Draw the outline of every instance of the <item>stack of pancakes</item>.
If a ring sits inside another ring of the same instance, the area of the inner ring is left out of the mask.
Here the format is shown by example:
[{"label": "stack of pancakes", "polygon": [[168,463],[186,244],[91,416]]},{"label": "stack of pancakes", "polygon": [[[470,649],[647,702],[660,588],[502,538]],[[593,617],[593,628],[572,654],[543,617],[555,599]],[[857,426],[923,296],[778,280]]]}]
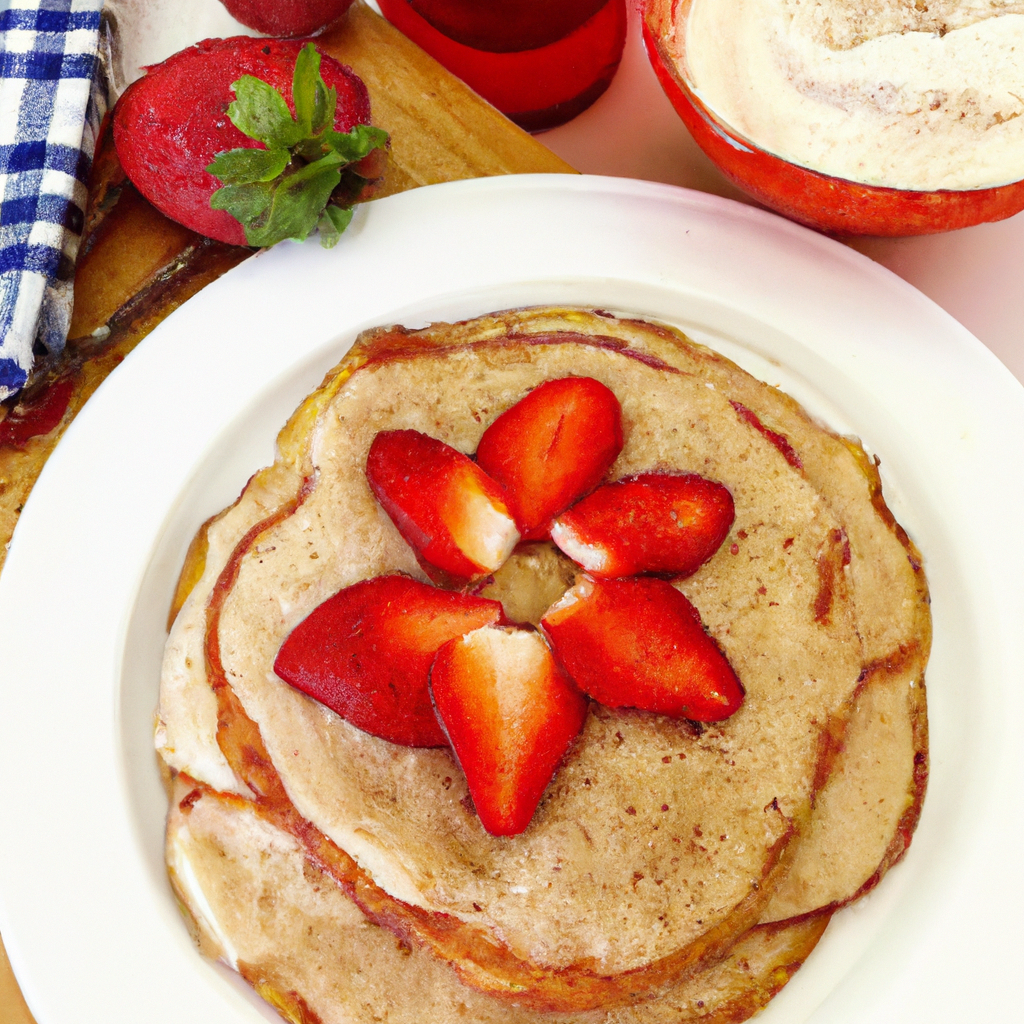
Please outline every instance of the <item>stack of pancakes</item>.
[{"label": "stack of pancakes", "polygon": [[[870,889],[904,852],[917,820],[928,766],[923,674],[931,638],[927,593],[919,556],[884,504],[875,466],[858,445],[819,426],[792,400],[665,326],[574,309],[519,310],[414,332],[395,327],[368,332],[298,410],[280,435],[278,459],[254,476],[237,502],[199,531],[182,574],[162,680],[156,742],[172,789],[166,852],[171,879],[205,953],[229,963],[293,1021],[665,1022],[746,1019],[782,987],[816,943],[833,911]],[[364,733],[275,677],[273,659],[286,635],[323,600],[354,582],[396,571],[424,579],[413,553],[372,497],[363,475],[368,447],[380,430],[416,429],[471,454],[487,426],[539,382],[568,375],[594,377],[613,390],[622,404],[625,445],[609,477],[653,471],[695,472],[727,485],[737,507],[733,530],[713,559],[677,585],[694,604],[745,685],[745,704],[729,720],[702,727],[644,712],[593,707],[525,833],[498,839],[481,828],[461,773],[447,749],[405,749]]]}]

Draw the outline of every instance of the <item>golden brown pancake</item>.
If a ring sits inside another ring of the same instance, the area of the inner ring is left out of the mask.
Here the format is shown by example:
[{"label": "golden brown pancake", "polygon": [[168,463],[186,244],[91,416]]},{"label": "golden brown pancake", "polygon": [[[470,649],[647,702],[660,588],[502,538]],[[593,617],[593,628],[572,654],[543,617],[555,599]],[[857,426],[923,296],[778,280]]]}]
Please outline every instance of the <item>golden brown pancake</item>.
[{"label": "golden brown pancake", "polygon": [[[904,846],[921,797],[925,731],[919,682],[928,645],[926,596],[918,559],[880,503],[876,477],[860,450],[812,423],[794,403],[665,328],[570,311],[524,311],[421,332],[377,332],[303,408],[283,436],[283,456],[210,531],[206,570],[179,616],[167,652],[158,740],[168,763],[222,789],[244,792],[245,766],[215,748],[217,703],[203,669],[204,607],[234,542],[265,515],[295,499],[310,477],[297,508],[249,538],[222,590],[216,644],[239,711],[254,721],[298,815],[361,861],[368,884],[390,895],[374,907],[406,905],[391,926],[432,946],[472,984],[498,991],[531,971],[599,978],[637,971],[649,985],[722,956],[763,911],[774,920],[841,903],[871,883]],[[499,842],[483,833],[466,803],[462,779],[445,752],[407,751],[366,736],[267,675],[278,643],[296,622],[341,585],[397,568],[419,573],[408,550],[372,501],[361,477],[365,449],[378,429],[414,426],[471,452],[485,425],[540,380],[569,373],[596,376],[619,393],[627,424],[627,445],[611,476],[660,467],[697,471],[728,483],[738,504],[735,532],[712,562],[682,586],[738,668],[749,700],[735,718],[698,736],[657,716],[597,710],[525,836]],[[863,726],[848,733],[870,751],[880,726],[875,694],[885,692],[888,720],[900,719],[902,731],[881,757],[850,755],[841,771],[845,715],[856,705]],[[587,996],[541,988],[534,1005],[601,1005],[621,999],[622,987],[596,985]],[[428,918],[440,914],[460,921],[457,940],[439,934]],[[438,365],[463,387],[447,399],[437,394]],[[765,906],[792,858],[796,863],[773,909]],[[853,830],[836,824],[850,812],[860,816]],[[886,794],[877,808],[865,796],[871,787]],[[815,869],[830,855],[833,870]]]},{"label": "golden brown pancake", "polygon": [[394,1024],[452,1024],[469,1020],[479,1024],[679,1024],[686,1019],[710,1023],[745,1020],[760,1008],[788,981],[818,940],[830,917],[826,913],[789,925],[755,927],[744,936],[722,962],[634,1007],[566,1013],[537,1012],[494,999],[461,984],[447,966],[422,949],[402,943],[388,930],[369,922],[331,877],[310,864],[301,843],[258,816],[247,801],[216,795],[180,775],[173,789],[167,836],[167,858],[175,890],[192,920],[195,937],[204,953],[235,968],[284,1016],[301,1024],[366,1024],[386,1020]]},{"label": "golden brown pancake", "polygon": [[913,661],[904,665],[882,664],[870,672],[857,696],[854,711],[848,723],[832,775],[816,797],[815,812],[797,848],[790,870],[761,917],[762,922],[784,921],[822,909],[835,909],[868,892],[906,851],[919,817],[927,776],[927,718],[921,665]]},{"label": "golden brown pancake", "polygon": [[[751,923],[770,892],[785,844],[808,816],[820,773],[821,736],[831,717],[843,717],[864,663],[842,573],[831,567],[824,590],[822,565],[837,566],[842,557],[841,526],[817,493],[766,438],[738,417],[727,398],[698,379],[600,345],[582,344],[575,335],[553,335],[531,344],[489,341],[444,352],[442,369],[461,383],[449,396],[436,393],[442,367],[433,351],[375,361],[351,376],[322,414],[311,437],[312,483],[293,512],[254,536],[238,560],[215,627],[224,676],[260,735],[296,811],[355,859],[381,889],[406,904],[460,920],[476,943],[501,943],[516,960],[547,970],[604,976],[653,967],[669,956],[684,967],[705,950],[706,936],[727,940]],[[467,804],[464,782],[448,752],[401,748],[367,735],[271,676],[273,660],[286,635],[321,602],[342,587],[386,572],[418,572],[412,551],[379,509],[364,479],[366,452],[379,430],[411,428],[436,435],[461,450],[472,453],[486,424],[545,379],[583,373],[612,387],[623,406],[625,444],[612,478],[670,467],[703,473],[728,485],[737,508],[735,529],[723,548],[684,586],[747,688],[744,705],[733,717],[696,735],[687,726],[660,716],[595,709],[527,831],[511,840],[489,836]]]}]

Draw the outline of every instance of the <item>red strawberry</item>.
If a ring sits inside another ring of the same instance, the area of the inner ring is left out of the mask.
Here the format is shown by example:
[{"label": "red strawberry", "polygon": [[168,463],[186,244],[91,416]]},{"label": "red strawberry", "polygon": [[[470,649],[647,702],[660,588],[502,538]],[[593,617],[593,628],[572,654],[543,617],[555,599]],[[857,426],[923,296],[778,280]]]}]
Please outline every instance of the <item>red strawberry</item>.
[{"label": "red strawberry", "polygon": [[21,447],[34,437],[49,433],[56,428],[64,417],[75,390],[75,379],[69,376],[57,378],[47,383],[43,389],[23,399],[11,408],[6,418],[0,421],[0,447],[6,445]]},{"label": "red strawberry", "polygon": [[621,409],[618,400],[610,390],[595,379],[570,377],[544,382],[498,418],[486,430],[477,449],[477,463],[506,489],[509,504],[524,540],[546,539],[552,518],[600,483],[623,447]]},{"label": "red strawberry", "polygon": [[484,627],[442,646],[431,669],[430,686],[435,707],[466,780],[482,825],[493,835],[517,835],[526,829],[553,774],[585,721],[587,700],[569,683],[557,665],[542,637],[533,631]]},{"label": "red strawberry", "polygon": [[471,459],[439,440],[413,430],[379,432],[370,447],[365,474],[373,492],[402,535],[428,565],[456,577],[468,579],[490,574],[504,562],[520,538],[507,509],[503,490]]},{"label": "red strawberry", "polygon": [[434,27],[450,38],[472,48],[493,52],[509,52],[539,48],[561,39],[586,21],[606,4],[608,0],[558,0],[557,4],[548,0],[504,0],[500,3],[483,3],[479,0],[407,0],[409,6]]},{"label": "red strawberry", "polygon": [[448,641],[485,624],[504,621],[500,603],[445,591],[398,574],[366,580],[344,589],[317,607],[286,639],[275,660],[274,670],[281,679],[322,703],[364,731],[396,743],[412,746],[440,746],[446,742],[433,710],[428,689],[429,668],[438,649]]},{"label": "red strawberry", "polygon": [[351,218],[351,205],[381,168],[369,166],[380,160],[387,133],[370,126],[369,96],[361,80],[341,64],[298,42],[235,37],[202,41],[155,66],[123,93],[113,114],[113,134],[119,159],[134,186],[165,215],[200,233],[230,244],[266,246],[285,238],[304,238],[317,227],[325,244],[332,244]]},{"label": "red strawberry", "polygon": [[541,625],[559,661],[579,688],[607,707],[631,707],[704,722],[719,721],[736,712],[743,700],[742,686],[715,641],[705,633],[697,610],[672,584],[658,579],[598,580],[584,577],[543,617]]},{"label": "red strawberry", "polygon": [[552,539],[561,550],[593,575],[605,578],[623,577],[646,573],[680,576],[691,574],[719,549],[734,521],[734,505],[730,492],[723,486],[700,476],[650,473],[602,486],[558,517],[550,530]]},{"label": "red strawberry", "polygon": [[349,8],[353,0],[221,0],[225,7],[239,22],[266,35],[289,38],[314,34],[339,17]]}]

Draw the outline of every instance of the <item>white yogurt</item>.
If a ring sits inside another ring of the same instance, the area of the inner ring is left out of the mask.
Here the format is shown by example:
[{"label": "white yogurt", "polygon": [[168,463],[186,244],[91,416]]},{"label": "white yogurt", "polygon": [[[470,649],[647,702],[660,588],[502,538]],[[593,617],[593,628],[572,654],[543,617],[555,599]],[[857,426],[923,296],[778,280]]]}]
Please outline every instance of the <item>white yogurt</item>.
[{"label": "white yogurt", "polygon": [[703,102],[725,123],[764,150],[827,174],[877,185],[922,190],[986,187],[1024,179],[1024,2],[980,4],[962,0],[875,1],[872,7],[846,0],[694,0],[684,25],[676,25],[677,37],[685,32],[685,75]]}]

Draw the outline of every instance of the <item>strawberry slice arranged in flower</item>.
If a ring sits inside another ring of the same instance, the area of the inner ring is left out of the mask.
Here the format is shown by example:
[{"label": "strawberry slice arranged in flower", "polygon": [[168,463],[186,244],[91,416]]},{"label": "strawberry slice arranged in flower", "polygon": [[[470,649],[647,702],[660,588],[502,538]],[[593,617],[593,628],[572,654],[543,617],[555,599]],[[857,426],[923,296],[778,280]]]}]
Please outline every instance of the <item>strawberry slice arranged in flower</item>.
[{"label": "strawberry slice arranged in flower", "polygon": [[524,832],[567,749],[581,729],[587,712],[587,699],[565,678],[540,634],[522,629],[485,627],[445,644],[438,653],[431,671],[430,687],[435,707],[466,780],[482,825],[492,835],[509,836]]},{"label": "strawberry slice arranged in flower", "polygon": [[524,540],[546,539],[552,519],[601,482],[623,447],[620,404],[612,391],[595,379],[570,377],[544,382],[496,419],[483,434],[477,452],[477,463],[506,489],[508,503]]},{"label": "strawberry slice arranged in flower", "polygon": [[722,485],[694,474],[648,473],[601,486],[557,518],[551,528],[551,538],[560,549],[594,576],[613,578],[647,574],[683,576],[692,574],[719,549],[734,521],[734,504],[730,492]]},{"label": "strawberry slice arranged in flower", "polygon": [[500,603],[443,590],[398,574],[363,581],[344,589],[317,607],[284,641],[273,668],[281,679],[322,703],[362,730],[395,743],[411,746],[444,746],[446,741],[431,704],[428,687],[430,666],[438,649],[452,639],[484,625],[505,621]]},{"label": "strawberry slice arranged in flower", "polygon": [[493,572],[506,560],[520,539],[501,487],[467,456],[439,440],[413,430],[381,431],[371,444],[365,471],[370,488],[405,540],[415,549],[429,574],[430,567],[463,579],[477,578]]},{"label": "strawberry slice arranged in flower", "polygon": [[743,688],[716,641],[705,633],[697,609],[668,582],[658,579],[598,580],[585,576],[547,611],[540,624],[555,654],[576,686],[607,707],[631,707],[702,722],[721,721],[737,711],[743,700]]},{"label": "strawberry slice arranged in flower", "polygon": [[[484,590],[503,598],[520,618],[539,623],[541,632],[511,624],[501,603],[391,575],[356,583],[323,603],[285,639],[273,667],[281,679],[320,701],[368,733],[413,747],[449,744],[464,774],[481,823],[493,836],[514,836],[526,830],[549,784],[587,716],[588,696],[611,708],[632,708],[700,722],[721,722],[744,703],[743,687],[715,639],[708,635],[696,607],[661,576],[689,575],[714,554],[730,531],[735,515],[732,496],[726,487],[694,474],[650,472],[599,487],[623,447],[621,409],[613,391],[590,377],[547,380],[495,420],[482,436],[475,460],[438,439],[411,429],[378,432],[365,461],[367,484],[431,579],[453,587],[493,575]],[[521,538],[536,540],[550,532],[553,543],[518,545]],[[558,549],[590,573],[580,575]]]},{"label": "strawberry slice arranged in flower", "polygon": [[235,37],[205,40],[152,67],[120,97],[113,114],[113,136],[120,161],[133,185],[166,216],[202,234],[233,245],[270,246],[285,238],[304,239],[316,228],[325,247],[334,244],[351,219],[353,203],[365,197],[371,182],[383,175],[388,134],[370,124],[370,105],[365,85],[352,71],[308,44],[282,40]]}]

